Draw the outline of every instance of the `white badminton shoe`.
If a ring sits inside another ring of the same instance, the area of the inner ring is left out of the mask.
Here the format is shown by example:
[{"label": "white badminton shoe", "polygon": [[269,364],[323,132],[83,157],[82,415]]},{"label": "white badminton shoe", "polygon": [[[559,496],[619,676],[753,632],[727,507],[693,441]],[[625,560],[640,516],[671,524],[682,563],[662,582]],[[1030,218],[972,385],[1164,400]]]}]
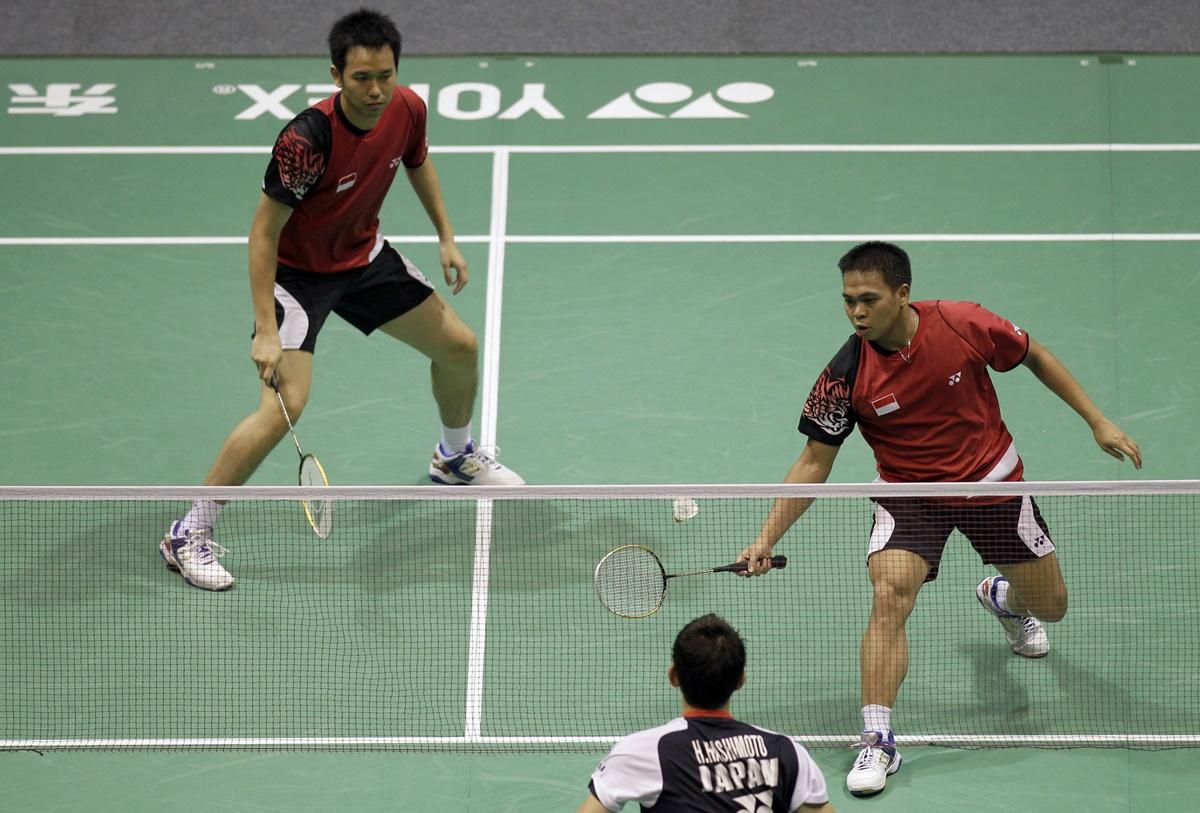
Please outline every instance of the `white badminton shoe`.
[{"label": "white badminton shoe", "polygon": [[860,750],[846,781],[848,791],[855,796],[870,796],[884,790],[888,777],[900,770],[902,759],[895,746],[894,734],[890,730],[885,733],[877,731],[864,731],[858,744]]},{"label": "white badminton shoe", "polygon": [[525,484],[524,479],[512,470],[497,462],[498,449],[490,450],[477,447],[472,441],[463,452],[456,454],[447,453],[439,443],[435,448],[429,468],[429,477],[435,482],[448,485],[516,486]]},{"label": "white badminton shoe", "polygon": [[178,572],[186,582],[201,589],[216,591],[225,590],[234,584],[235,578],[217,560],[229,551],[213,541],[211,529],[206,528],[199,530],[190,529],[183,531],[180,527],[180,521],[175,521],[159,545],[159,552],[167,568]]},{"label": "white badminton shoe", "polygon": [[979,603],[999,621],[1004,631],[1005,638],[1014,653],[1025,658],[1040,658],[1046,656],[1050,648],[1047,634],[1043,625],[1037,618],[1030,616],[1019,616],[1000,608],[996,601],[996,585],[1002,581],[1007,581],[1001,576],[994,576],[983,579],[976,588],[976,596]]}]

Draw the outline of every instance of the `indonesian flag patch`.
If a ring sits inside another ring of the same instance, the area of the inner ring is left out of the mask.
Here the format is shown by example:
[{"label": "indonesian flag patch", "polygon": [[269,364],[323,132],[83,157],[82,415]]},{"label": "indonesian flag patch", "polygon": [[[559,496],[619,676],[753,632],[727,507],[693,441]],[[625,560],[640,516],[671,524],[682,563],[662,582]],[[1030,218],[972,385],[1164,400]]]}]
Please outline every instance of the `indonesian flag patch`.
[{"label": "indonesian flag patch", "polygon": [[878,416],[882,416],[898,410],[900,406],[896,397],[894,394],[889,393],[888,395],[871,401],[871,405]]}]

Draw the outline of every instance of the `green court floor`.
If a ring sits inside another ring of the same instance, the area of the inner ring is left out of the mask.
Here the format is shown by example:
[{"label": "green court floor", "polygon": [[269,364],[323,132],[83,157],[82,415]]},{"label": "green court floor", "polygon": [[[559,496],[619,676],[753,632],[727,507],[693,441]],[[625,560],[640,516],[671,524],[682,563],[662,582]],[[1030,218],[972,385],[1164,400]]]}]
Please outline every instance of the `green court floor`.
[{"label": "green court floor", "polygon": [[[404,59],[400,77],[429,99],[432,152],[471,272],[471,285],[452,302],[482,338],[485,371],[476,430],[533,484],[778,482],[802,446],[794,425],[810,385],[847,335],[835,259],[855,242],[880,236],[903,244],[914,260],[914,297],[978,300],[1026,329],[1067,363],[1099,405],[1141,444],[1147,464],[1140,473],[1101,454],[1081,421],[1023,369],[993,378],[1031,480],[1194,479],[1195,437],[1200,436],[1190,318],[1200,307],[1200,112],[1183,102],[1200,77],[1197,57],[1057,57]],[[8,104],[0,131],[0,338],[8,351],[0,356],[0,485],[188,485],[200,481],[226,431],[255,403],[244,239],[271,141],[289,116],[330,91],[321,59],[0,60]],[[593,754],[95,753],[0,753],[0,779],[13,810],[573,810],[603,749]],[[839,811],[883,804],[894,810],[1169,810],[1187,799],[1192,751],[912,749],[883,799],[855,801],[841,787],[850,753],[817,750]],[[420,484],[438,428],[424,360],[393,342],[331,321],[322,334],[302,433],[341,484]],[[98,622],[147,640],[163,607],[225,625],[244,665],[269,677],[270,625],[287,612],[320,612],[312,596],[371,589],[278,569],[269,551],[238,545],[246,581],[225,597],[189,592],[162,570],[153,552],[161,518],[140,516],[105,566],[125,591],[111,597],[77,571],[62,582],[63,606],[32,594],[17,571],[0,573],[6,618],[53,625],[95,606],[123,608]],[[548,619],[525,632],[543,647],[494,649],[485,707],[532,715],[540,704],[580,702],[543,683],[522,695],[526,675],[550,669],[565,638]],[[438,588],[358,622],[380,636],[405,613],[438,617],[462,648],[442,650],[449,663],[464,662],[471,579],[438,572]],[[1070,626],[1086,631],[1089,597],[1063,626],[1063,656],[1039,677],[982,674],[984,684],[1119,696],[1123,686],[1072,668]],[[824,728],[856,725],[855,643],[803,683]],[[385,233],[435,281],[440,281],[428,220],[401,181],[381,215]],[[535,597],[498,592],[490,622],[500,637],[549,605],[579,610],[581,588],[564,561],[563,578]],[[1131,615],[1164,606],[1200,566],[1189,556],[1168,575],[1139,570]],[[400,725],[430,736],[461,733],[462,721],[413,706],[360,715],[364,725]],[[930,598],[926,625],[969,606],[974,562],[967,553]],[[868,448],[855,436],[840,457],[834,480],[865,483],[875,475]],[[291,484],[295,451],[280,446],[251,483]],[[495,542],[495,577],[540,552],[499,534]],[[461,691],[464,674],[452,668],[415,677],[414,694]],[[170,704],[150,670],[125,687],[124,703]],[[16,658],[3,667],[29,704],[54,702]],[[687,612],[705,610],[706,594],[684,598],[653,635],[666,643]],[[180,675],[200,676],[219,704],[221,674],[202,656],[175,667]],[[1063,550],[1068,577],[1085,581],[1110,561]],[[255,583],[296,591],[295,602],[265,611],[252,600]],[[344,569],[388,573],[401,565],[343,549]],[[1152,699],[1128,696],[1159,720],[1188,724]],[[8,651],[33,658],[15,624],[3,629]],[[852,614],[828,622],[852,640],[862,619]],[[800,616],[819,612],[804,596],[780,597]],[[861,577],[859,560],[840,562],[831,550],[827,566]],[[1179,678],[1179,663],[1157,662],[1166,683]],[[1170,605],[1180,624],[1195,623],[1191,608]],[[669,687],[661,686],[661,711],[674,714]],[[970,708],[971,685],[948,708]],[[926,698],[915,666],[912,697]],[[747,717],[770,706],[747,698]],[[1132,628],[1129,641],[1156,639]]]}]

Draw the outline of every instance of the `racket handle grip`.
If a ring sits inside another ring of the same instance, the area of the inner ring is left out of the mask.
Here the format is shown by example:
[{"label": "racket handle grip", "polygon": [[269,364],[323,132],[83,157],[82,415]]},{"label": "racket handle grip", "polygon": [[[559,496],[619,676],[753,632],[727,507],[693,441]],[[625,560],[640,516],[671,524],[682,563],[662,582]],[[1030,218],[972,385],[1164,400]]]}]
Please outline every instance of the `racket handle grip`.
[{"label": "racket handle grip", "polygon": [[[739,562],[720,568],[714,569],[717,571],[728,571],[737,573],[746,572],[749,568],[747,561],[739,561]],[[781,569],[787,566],[787,556],[774,556],[770,558],[771,565],[771,569]]]}]

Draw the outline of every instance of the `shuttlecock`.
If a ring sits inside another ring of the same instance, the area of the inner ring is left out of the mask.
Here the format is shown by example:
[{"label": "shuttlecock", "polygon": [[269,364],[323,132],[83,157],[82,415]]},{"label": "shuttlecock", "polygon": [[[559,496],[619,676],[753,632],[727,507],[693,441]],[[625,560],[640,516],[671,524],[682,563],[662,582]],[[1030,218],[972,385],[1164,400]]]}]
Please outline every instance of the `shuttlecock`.
[{"label": "shuttlecock", "polygon": [[672,515],[675,522],[683,522],[691,519],[698,515],[699,511],[699,505],[694,499],[688,498],[677,498],[673,500],[672,511]]}]

